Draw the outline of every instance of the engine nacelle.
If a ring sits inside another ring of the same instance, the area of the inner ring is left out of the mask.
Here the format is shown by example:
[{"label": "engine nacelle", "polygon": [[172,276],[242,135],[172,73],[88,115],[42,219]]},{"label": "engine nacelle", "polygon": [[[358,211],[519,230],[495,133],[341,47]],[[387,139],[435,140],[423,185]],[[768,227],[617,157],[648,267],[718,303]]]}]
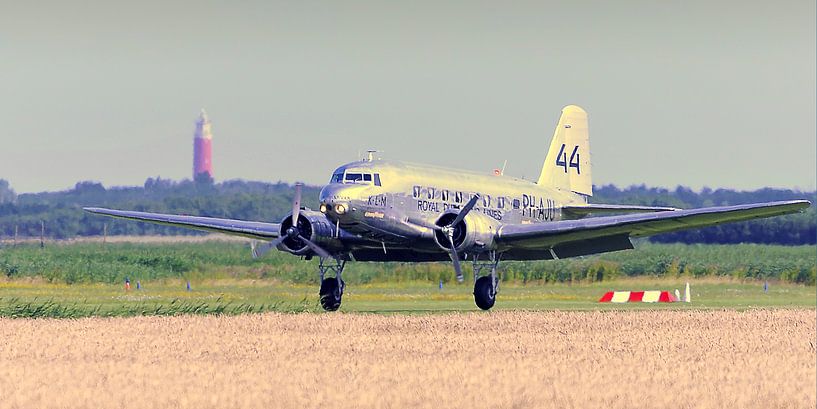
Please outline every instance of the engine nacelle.
[{"label": "engine nacelle", "polygon": [[[336,238],[335,226],[327,218],[323,213],[309,210],[301,210],[297,223],[297,228],[301,236],[306,238],[315,243],[324,249],[331,252],[342,248],[342,242]],[[304,255],[309,256],[314,254],[306,244],[300,239],[296,237],[288,237],[282,241],[281,246],[283,250],[296,255]],[[292,225],[292,219],[291,214],[282,219],[280,234],[285,236],[287,231]]]},{"label": "engine nacelle", "polygon": [[[463,220],[453,227],[453,242],[458,252],[477,252],[494,249],[495,245],[494,240],[495,234],[500,224],[498,221],[484,214],[473,211],[467,214]],[[435,231],[435,241],[439,246],[448,251],[452,247],[445,232],[441,231]],[[457,218],[457,212],[447,212],[439,217],[435,224],[439,226],[447,226]]]}]

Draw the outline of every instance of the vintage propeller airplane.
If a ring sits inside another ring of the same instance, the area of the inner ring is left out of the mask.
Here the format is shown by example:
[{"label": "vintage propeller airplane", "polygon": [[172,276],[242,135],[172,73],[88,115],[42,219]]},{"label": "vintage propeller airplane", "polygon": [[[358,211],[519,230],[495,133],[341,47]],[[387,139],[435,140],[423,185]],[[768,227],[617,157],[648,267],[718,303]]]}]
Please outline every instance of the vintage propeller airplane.
[{"label": "vintage propeller airplane", "polygon": [[371,153],[367,159],[339,166],[320,194],[320,210],[316,211],[301,207],[301,186],[296,183],[292,212],[279,223],[274,223],[93,208],[84,208],[89,212],[115,217],[248,237],[263,243],[252,246],[253,256],[258,257],[273,248],[307,258],[319,257],[320,303],[325,310],[334,311],[340,307],[344,288],[342,273],[347,261],[437,262],[451,259],[458,280],[463,281],[461,262],[470,260],[474,267],[474,296],[477,307],[487,311],[494,305],[499,285],[497,267],[500,260],[538,260],[574,257],[634,248],[630,238],[679,230],[780,215],[801,211],[811,205],[807,200],[786,201],[684,210],[666,207],[590,204],[587,199],[592,196],[590,151],[586,111],[572,104],[563,109],[538,181],[534,182],[498,174],[486,174],[386,160],[375,159]]}]

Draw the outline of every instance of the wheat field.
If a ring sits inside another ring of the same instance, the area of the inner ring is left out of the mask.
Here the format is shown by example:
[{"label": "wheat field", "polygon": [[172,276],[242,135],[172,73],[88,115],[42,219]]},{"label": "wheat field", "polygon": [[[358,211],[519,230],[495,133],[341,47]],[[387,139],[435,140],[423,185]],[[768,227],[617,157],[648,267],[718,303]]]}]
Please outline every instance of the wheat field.
[{"label": "wheat field", "polygon": [[456,313],[440,315],[309,314],[263,314],[226,317],[212,316],[57,319],[0,319],[0,408],[229,408],[660,408],[815,408],[815,310],[683,311],[662,309],[642,311]]}]

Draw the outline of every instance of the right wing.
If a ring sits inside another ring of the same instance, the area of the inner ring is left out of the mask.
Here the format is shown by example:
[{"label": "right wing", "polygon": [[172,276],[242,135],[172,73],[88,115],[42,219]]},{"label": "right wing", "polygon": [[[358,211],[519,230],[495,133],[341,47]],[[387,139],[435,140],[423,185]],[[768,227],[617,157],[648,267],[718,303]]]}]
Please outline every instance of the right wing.
[{"label": "right wing", "polygon": [[125,219],[188,228],[198,230],[227,234],[268,241],[278,237],[280,232],[280,224],[276,223],[257,222],[196,216],[190,216],[119,210],[89,207],[83,209],[87,212]]},{"label": "right wing", "polygon": [[571,257],[632,248],[629,238],[645,236],[686,229],[704,227],[724,223],[776,216],[800,211],[810,206],[810,202],[805,200],[787,201],[669,211],[626,215],[598,217],[576,220],[567,220],[530,224],[503,225],[499,228],[496,238],[497,243],[512,250],[549,253],[551,250],[558,258]]},{"label": "right wing", "polygon": [[682,210],[681,209],[670,207],[663,207],[628,205],[594,204],[585,204],[583,205],[568,205],[562,207],[562,212],[571,218],[582,218],[591,214],[595,215],[614,214],[637,213],[672,211]]}]

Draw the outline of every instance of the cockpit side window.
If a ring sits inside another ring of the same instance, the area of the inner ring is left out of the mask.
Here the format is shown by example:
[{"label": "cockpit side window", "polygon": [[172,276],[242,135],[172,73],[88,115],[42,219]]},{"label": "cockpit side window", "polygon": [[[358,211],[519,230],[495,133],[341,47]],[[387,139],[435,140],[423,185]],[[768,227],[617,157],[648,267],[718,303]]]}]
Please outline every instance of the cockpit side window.
[{"label": "cockpit side window", "polygon": [[372,178],[372,175],[370,174],[363,174],[363,181],[370,182],[371,182]]},{"label": "cockpit side window", "polygon": [[330,183],[343,183],[343,173],[341,172],[339,173],[337,173],[333,174],[332,179],[331,177]]}]

